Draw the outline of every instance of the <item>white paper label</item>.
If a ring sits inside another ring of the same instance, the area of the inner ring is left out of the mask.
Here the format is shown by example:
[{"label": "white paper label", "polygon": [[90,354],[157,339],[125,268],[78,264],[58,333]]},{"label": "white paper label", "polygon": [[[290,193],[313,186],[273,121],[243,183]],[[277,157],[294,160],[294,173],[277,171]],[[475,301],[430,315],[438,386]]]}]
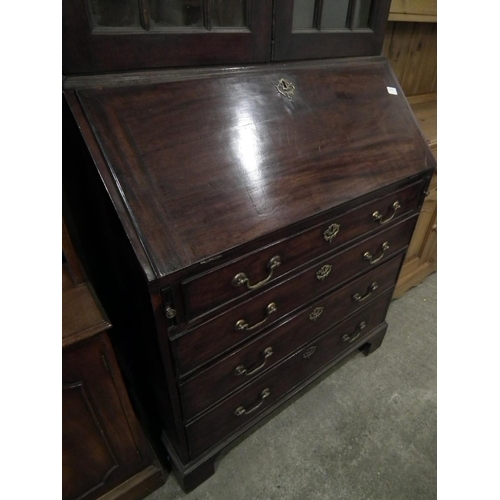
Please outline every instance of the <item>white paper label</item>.
[{"label": "white paper label", "polygon": [[397,89],[393,87],[389,87],[388,85],[387,89],[388,93],[392,95],[398,95],[397,90]]}]

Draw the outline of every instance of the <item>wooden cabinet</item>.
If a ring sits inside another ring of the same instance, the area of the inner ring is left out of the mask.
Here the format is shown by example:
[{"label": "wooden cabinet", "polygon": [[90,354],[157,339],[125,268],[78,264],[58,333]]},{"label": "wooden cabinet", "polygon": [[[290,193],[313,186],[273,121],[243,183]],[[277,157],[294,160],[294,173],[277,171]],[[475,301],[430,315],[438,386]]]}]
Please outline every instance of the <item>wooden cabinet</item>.
[{"label": "wooden cabinet", "polygon": [[379,55],[382,47],[390,0],[277,0],[274,7],[271,0],[143,0],[118,3],[110,0],[65,0],[63,4],[63,73],[67,75],[96,73],[143,69],[218,64],[258,63],[271,61]]},{"label": "wooden cabinet", "polygon": [[173,470],[187,491],[211,475],[220,452],[312,381],[357,348],[368,354],[380,346],[387,328],[385,316],[435,166],[434,159],[388,62],[382,57],[372,59],[294,63],[215,71],[166,71],[152,78],[149,74],[129,85],[84,79],[79,87],[65,91],[68,104],[85,144],[66,168],[65,181],[77,223],[85,230],[89,266],[98,270],[95,282],[109,312],[121,326],[117,348],[130,368],[136,393],[143,395],[144,412],[154,417],[157,432],[169,454]]},{"label": "wooden cabinet", "polygon": [[386,26],[390,0],[277,0],[275,11],[275,32],[273,44],[273,60],[291,60],[317,58],[345,57],[379,55],[381,51]]},{"label": "wooden cabinet", "polygon": [[[395,298],[399,298],[409,289],[419,284],[428,276],[437,270],[437,172],[435,172],[426,194],[426,198],[404,263],[401,272],[394,295]],[[437,146],[436,123],[437,119],[436,94],[426,94],[408,98],[413,111],[419,122],[423,132],[435,157],[437,157]]]},{"label": "wooden cabinet", "polygon": [[[388,22],[383,51],[389,60],[409,102],[432,152],[437,158],[437,39],[436,2],[431,0],[412,2],[393,0],[389,19],[397,22]],[[400,297],[410,288],[417,285],[437,269],[437,172],[434,176],[404,264],[401,273],[395,293],[395,297]]]},{"label": "wooden cabinet", "polygon": [[86,499],[141,499],[164,483],[162,473],[133,413],[107,333],[111,325],[101,311],[83,277],[69,241],[67,233],[64,228],[65,256],[66,260],[63,266],[62,409],[62,496],[64,500]]},{"label": "wooden cabinet", "polygon": [[[105,9],[111,2],[91,0],[86,11],[77,3],[64,2],[65,30],[65,142],[67,151],[63,179],[67,199],[80,234],[89,274],[114,324],[113,344],[152,436],[167,449],[173,471],[187,491],[214,473],[214,463],[222,451],[311,382],[355,350],[369,354],[380,346],[387,328],[385,316],[415,228],[436,164],[394,73],[381,53],[389,0],[242,1],[224,2],[209,1],[131,2],[118,11]],[[174,66],[229,64],[221,67],[158,69]],[[119,70],[145,70],[149,71],[103,74]],[[257,61],[269,64],[233,66]]]},{"label": "wooden cabinet", "polygon": [[63,0],[63,73],[67,75],[206,64],[236,63],[252,63],[269,61],[270,55],[272,20],[272,2],[267,0],[143,0],[121,2],[107,0]]}]

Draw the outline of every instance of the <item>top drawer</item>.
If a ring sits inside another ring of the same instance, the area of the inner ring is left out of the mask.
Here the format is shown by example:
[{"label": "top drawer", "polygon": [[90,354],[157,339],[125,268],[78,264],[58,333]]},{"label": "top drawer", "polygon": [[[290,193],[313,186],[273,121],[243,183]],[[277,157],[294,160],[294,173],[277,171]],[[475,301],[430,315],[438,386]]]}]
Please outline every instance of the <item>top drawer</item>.
[{"label": "top drawer", "polygon": [[235,261],[183,282],[182,286],[185,303],[186,318],[191,319],[244,295],[263,288],[285,274],[315,258],[332,251],[360,236],[385,227],[418,207],[425,181],[421,180],[405,188],[386,196],[367,203],[292,237],[285,239]]}]

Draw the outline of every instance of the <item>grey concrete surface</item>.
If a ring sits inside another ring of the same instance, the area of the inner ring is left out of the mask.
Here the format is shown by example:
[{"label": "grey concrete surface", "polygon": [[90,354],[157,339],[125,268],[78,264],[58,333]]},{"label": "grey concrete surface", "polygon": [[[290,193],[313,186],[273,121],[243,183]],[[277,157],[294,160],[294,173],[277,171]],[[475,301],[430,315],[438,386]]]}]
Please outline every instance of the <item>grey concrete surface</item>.
[{"label": "grey concrete surface", "polygon": [[436,432],[436,330],[437,275],[433,274],[420,285],[391,303],[387,320],[389,327],[382,347],[367,358],[357,351],[330,372],[324,376],[304,395],[293,399],[285,408],[233,448],[220,460],[215,475],[189,494],[183,494],[172,473],[163,487],[148,496],[146,500],[261,500],[347,499],[352,500],[428,500],[436,498],[437,469]]}]

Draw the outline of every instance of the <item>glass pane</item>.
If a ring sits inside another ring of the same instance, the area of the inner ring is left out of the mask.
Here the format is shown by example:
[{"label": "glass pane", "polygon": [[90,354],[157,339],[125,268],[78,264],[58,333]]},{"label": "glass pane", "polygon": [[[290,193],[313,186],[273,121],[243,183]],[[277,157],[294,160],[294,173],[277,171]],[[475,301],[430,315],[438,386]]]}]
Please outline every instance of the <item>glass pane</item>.
[{"label": "glass pane", "polygon": [[347,18],[349,7],[349,0],[324,0],[321,19],[321,29],[326,29],[345,28],[347,25]]},{"label": "glass pane", "polygon": [[353,24],[353,28],[366,28],[369,26],[369,22],[370,12],[372,4],[372,0],[357,0],[356,10]]},{"label": "glass pane", "polygon": [[141,27],[140,20],[139,4],[137,0],[90,0],[90,5],[93,21],[96,26],[109,27]]},{"label": "glass pane", "polygon": [[315,0],[295,0],[293,10],[293,18],[292,29],[313,28],[314,16],[315,4]]},{"label": "glass pane", "polygon": [[212,27],[244,27],[246,24],[245,18],[246,4],[246,0],[212,0],[211,5],[211,19]]},{"label": "glass pane", "polygon": [[161,27],[203,27],[203,23],[202,0],[149,0],[151,22],[152,26]]}]

